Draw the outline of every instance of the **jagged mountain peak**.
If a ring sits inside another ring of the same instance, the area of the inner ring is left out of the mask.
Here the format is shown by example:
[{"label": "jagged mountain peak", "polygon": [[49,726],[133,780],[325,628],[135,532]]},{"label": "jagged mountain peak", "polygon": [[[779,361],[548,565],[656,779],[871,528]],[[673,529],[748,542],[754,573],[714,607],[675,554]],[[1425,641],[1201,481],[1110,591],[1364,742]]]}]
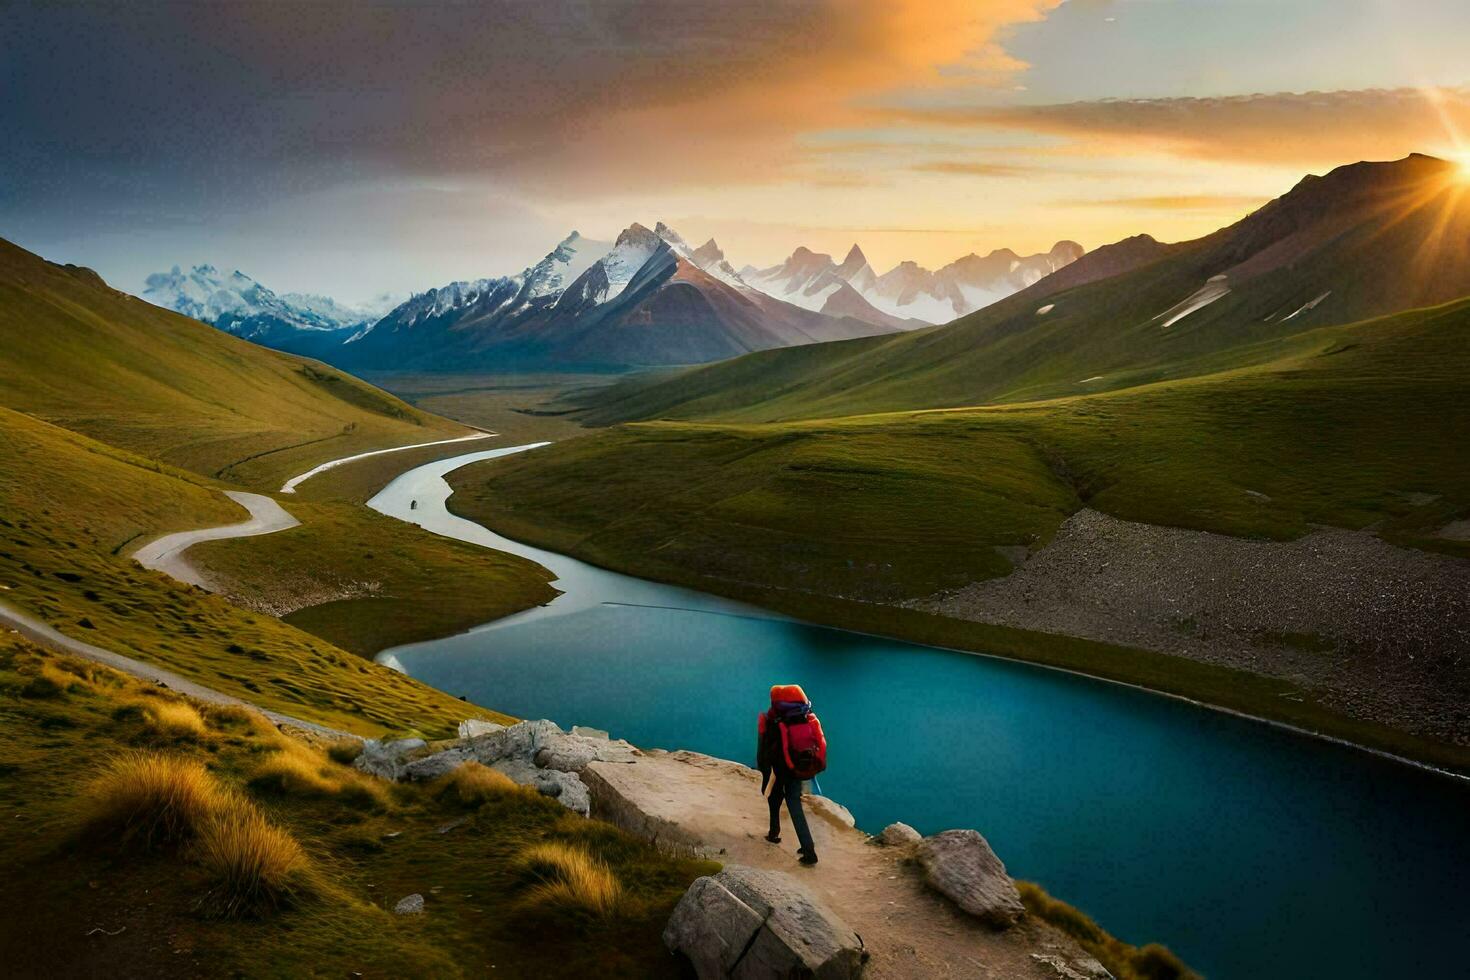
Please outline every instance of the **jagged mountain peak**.
[{"label": "jagged mountain peak", "polygon": [[724,253],[713,238],[711,238],[692,253],[694,261],[702,268],[724,259]]},{"label": "jagged mountain peak", "polygon": [[662,236],[649,229],[638,222],[634,222],[621,232],[615,241],[614,247],[621,247],[627,245],[655,248],[664,243]]}]

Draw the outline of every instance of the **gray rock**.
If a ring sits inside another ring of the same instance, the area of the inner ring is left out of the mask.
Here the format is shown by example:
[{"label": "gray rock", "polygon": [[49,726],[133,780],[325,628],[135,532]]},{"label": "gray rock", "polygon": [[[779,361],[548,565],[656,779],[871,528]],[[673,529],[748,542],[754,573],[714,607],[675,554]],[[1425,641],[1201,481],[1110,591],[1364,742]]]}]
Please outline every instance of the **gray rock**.
[{"label": "gray rock", "polygon": [[362,750],[353,763],[354,767],[373,776],[394,781],[401,777],[406,761],[406,757],[411,753],[425,748],[427,743],[421,738],[382,741],[370,739],[364,740]]},{"label": "gray rock", "polygon": [[1003,864],[980,834],[973,830],[948,830],[925,839],[916,846],[916,854],[923,869],[926,882],[966,912],[993,928],[1007,929],[1024,915],[1024,907],[1014,883],[1007,874]]},{"label": "gray rock", "polygon": [[590,808],[590,799],[588,789],[578,774],[553,770],[544,770],[522,759],[508,758],[493,763],[491,767],[503,773],[519,785],[532,787],[543,795],[553,798],[570,810],[584,816],[588,815]]},{"label": "gray rock", "polygon": [[399,900],[394,907],[394,913],[401,915],[414,915],[423,913],[425,909],[425,900],[422,894],[414,893]]},{"label": "gray rock", "polygon": [[571,735],[581,737],[605,740],[609,740],[610,736],[609,732],[599,729],[582,726],[574,725],[571,730]]},{"label": "gray rock", "polygon": [[763,924],[763,917],[736,897],[714,877],[706,876],[695,880],[677,905],[663,933],[663,941],[668,949],[688,955],[696,975],[701,979],[732,976],[751,939]]},{"label": "gray rock", "polygon": [[662,936],[667,947],[688,956],[699,979],[734,978],[741,980],[779,980],[791,977],[811,977],[832,980],[860,977],[868,959],[860,938],[813,894],[788,874],[732,865],[713,876],[698,879],[681,898]]},{"label": "gray rock", "polygon": [[549,738],[566,735],[553,723],[545,720],[523,722],[473,736],[437,753],[416,760],[403,768],[403,777],[415,781],[432,780],[446,775],[463,762],[473,760],[489,766],[506,758],[530,759],[538,748]]},{"label": "gray rock", "polygon": [[919,832],[905,823],[896,822],[889,825],[878,835],[877,840],[880,844],[890,847],[904,847],[919,843],[923,838]]},{"label": "gray rock", "polygon": [[480,719],[468,719],[459,723],[458,728],[458,738],[466,739],[503,730],[508,726]]},{"label": "gray rock", "polygon": [[1112,974],[1095,959],[1085,955],[1070,961],[1065,957],[1052,953],[1045,954],[1031,953],[1031,959],[1047,969],[1051,974],[1064,980],[1115,980]]},{"label": "gray rock", "polygon": [[624,740],[599,739],[574,735],[550,736],[537,750],[534,757],[535,764],[541,767],[569,772],[580,772],[593,762],[632,763],[639,754],[638,750]]}]

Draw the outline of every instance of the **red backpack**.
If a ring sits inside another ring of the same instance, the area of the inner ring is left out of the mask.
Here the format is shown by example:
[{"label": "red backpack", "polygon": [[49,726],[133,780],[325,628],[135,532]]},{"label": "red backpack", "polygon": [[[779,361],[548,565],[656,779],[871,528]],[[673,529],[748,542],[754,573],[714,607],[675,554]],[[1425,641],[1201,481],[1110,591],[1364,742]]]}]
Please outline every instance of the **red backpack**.
[{"label": "red backpack", "polygon": [[784,760],[789,771],[800,780],[811,779],[825,770],[827,763],[827,745],[819,720],[814,714],[809,713],[802,719],[794,722],[778,721]]}]

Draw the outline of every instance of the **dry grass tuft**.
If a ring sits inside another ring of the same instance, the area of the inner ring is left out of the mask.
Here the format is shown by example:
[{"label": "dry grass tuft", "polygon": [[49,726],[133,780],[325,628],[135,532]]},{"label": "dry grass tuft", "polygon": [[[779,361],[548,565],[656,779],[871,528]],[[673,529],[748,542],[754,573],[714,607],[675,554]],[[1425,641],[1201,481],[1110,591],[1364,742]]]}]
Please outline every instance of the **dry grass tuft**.
[{"label": "dry grass tuft", "polygon": [[339,783],[328,774],[323,760],[313,758],[309,751],[303,748],[299,751],[284,749],[274,754],[254,770],[249,783],[253,788],[291,795],[324,796],[335,794],[339,788]]},{"label": "dry grass tuft", "polygon": [[137,843],[149,849],[175,845],[196,836],[202,826],[225,807],[229,799],[200,762],[178,756],[133,751],[108,760],[91,783],[84,804],[84,827],[97,836],[112,839],[125,846]]},{"label": "dry grass tuft", "polygon": [[503,773],[474,761],[467,761],[439,780],[432,791],[441,799],[452,800],[468,808],[475,808],[492,799],[500,797],[508,793],[520,791],[521,787]]},{"label": "dry grass tuft", "polygon": [[150,701],[142,706],[142,716],[146,726],[159,735],[180,740],[197,740],[206,734],[205,724],[198,711],[187,702],[179,701]]},{"label": "dry grass tuft", "polygon": [[588,914],[600,918],[612,916],[622,904],[623,892],[620,882],[604,862],[583,849],[560,842],[546,842],[531,847],[521,855],[519,863],[524,876],[534,883],[524,895],[526,905],[551,910],[563,910]]},{"label": "dry grass tuft", "polygon": [[257,809],[247,801],[236,798],[230,807],[217,815],[201,828],[192,855],[214,882],[207,903],[211,911],[221,916],[240,917],[276,911],[321,890],[321,878],[303,848],[290,833],[273,824]]},{"label": "dry grass tuft", "polygon": [[323,797],[335,796],[345,804],[364,809],[385,808],[389,798],[388,790],[377,780],[363,773],[335,765],[322,754],[301,743],[283,738],[278,749],[255,769],[249,781],[250,786],[257,790],[289,795]]},{"label": "dry grass tuft", "polygon": [[235,730],[252,734],[270,734],[276,731],[275,727],[266,716],[254,708],[237,704],[212,704],[204,709],[205,718],[213,727],[225,730]]}]

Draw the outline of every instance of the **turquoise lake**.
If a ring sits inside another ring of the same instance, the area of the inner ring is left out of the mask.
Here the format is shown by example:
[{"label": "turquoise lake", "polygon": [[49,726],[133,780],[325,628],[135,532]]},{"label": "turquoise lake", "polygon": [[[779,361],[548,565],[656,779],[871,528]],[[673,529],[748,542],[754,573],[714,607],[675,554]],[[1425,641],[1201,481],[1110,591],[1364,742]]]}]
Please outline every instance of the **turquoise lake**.
[{"label": "turquoise lake", "polygon": [[901,819],[926,833],[957,827],[981,830],[1016,877],[1036,880],[1128,942],[1162,941],[1211,978],[1320,977],[1365,978],[1462,975],[1470,910],[1470,784],[1341,746],[1134,689],[1004,660],[928,648],[793,622],[711,596],[622,576],[510,541],[444,512],[443,472],[514,450],[492,450],[418,468],[396,479],[370,505],[442,533],[527,555],[552,569],[567,595],[550,604],[455,637],[390,650],[379,658],[443,690],[516,715],[605,728],[644,747],[684,748],[749,762],[754,754],[754,722],[772,682],[800,682],[812,698],[831,742],[830,769],[820,779],[822,791],[847,806],[867,831]]}]

